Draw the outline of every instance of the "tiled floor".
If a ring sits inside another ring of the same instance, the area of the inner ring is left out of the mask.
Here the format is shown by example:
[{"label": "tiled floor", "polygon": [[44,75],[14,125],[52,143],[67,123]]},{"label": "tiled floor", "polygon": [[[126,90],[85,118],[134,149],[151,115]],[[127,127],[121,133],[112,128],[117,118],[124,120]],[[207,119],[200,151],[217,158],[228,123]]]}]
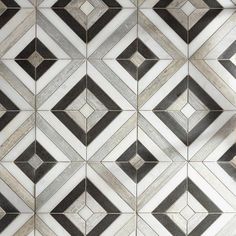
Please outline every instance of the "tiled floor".
[{"label": "tiled floor", "polygon": [[60,0],[0,0],[0,216],[0,236],[7,236],[96,236],[101,235],[114,236],[185,236],[236,236],[236,210],[236,0],[136,0]]}]

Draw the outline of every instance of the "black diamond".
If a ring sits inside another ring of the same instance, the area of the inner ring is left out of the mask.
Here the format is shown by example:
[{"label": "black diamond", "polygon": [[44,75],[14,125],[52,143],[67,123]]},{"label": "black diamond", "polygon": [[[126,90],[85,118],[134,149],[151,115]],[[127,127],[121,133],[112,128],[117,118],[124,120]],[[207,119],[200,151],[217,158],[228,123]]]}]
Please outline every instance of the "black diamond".
[{"label": "black diamond", "polygon": [[50,213],[54,219],[58,221],[65,229],[68,232],[72,235],[83,235],[81,231],[63,214],[69,206],[71,206],[85,191],[85,182],[86,184],[86,190],[97,202],[106,212],[111,213],[117,213],[115,214],[109,214],[104,217],[87,235],[99,235],[112,223],[116,220],[119,215],[120,212],[118,208],[99,190],[89,179],[84,180],[79,183]]},{"label": "black diamond", "polygon": [[[121,8],[120,4],[113,0],[103,0],[103,1],[108,7],[108,8],[105,13],[103,13],[101,17],[87,30],[74,18],[70,12],[66,7],[71,1],[72,0],[58,0],[52,7],[53,11],[75,32],[84,42],[90,42],[107,24],[120,12]],[[109,8],[111,7],[116,7],[114,8]],[[62,7],[64,8],[59,8]]]},{"label": "black diamond", "polygon": [[[158,160],[138,141],[137,143],[135,142],[118,158],[116,162],[119,167],[135,182],[140,182],[150,171],[154,166],[158,164]],[[143,161],[143,163],[137,168],[130,163],[132,163],[132,159],[136,157],[137,154]],[[137,151],[136,149],[137,146]]]},{"label": "black diamond", "polygon": [[[36,183],[47,173],[51,170],[56,163],[57,161],[39,144],[36,140],[36,144],[34,141],[14,162],[34,183]],[[41,159],[42,163],[39,167],[35,168],[30,164],[30,159],[34,157],[35,153]]]},{"label": "black diamond", "polygon": [[[135,39],[116,59],[130,74],[133,78],[139,80],[157,63],[159,59],[140,39]],[[135,65],[131,60],[133,55],[138,52],[144,59],[144,61],[139,65]]]},{"label": "black diamond", "polygon": [[[37,81],[56,61],[56,59],[57,59],[53,53],[49,51],[49,50],[39,39],[35,38],[16,56],[15,60],[31,77]],[[41,58],[39,58],[37,63],[34,63],[30,61],[30,57],[34,57],[37,56]]]},{"label": "black diamond", "polygon": [[[154,114],[157,115],[160,120],[167,125],[167,127],[171,129],[174,134],[186,145],[191,145],[210,124],[211,124],[220,116],[222,108],[196,83],[194,79],[190,77],[186,77],[186,78],[182,80],[180,84],[175,87],[175,89],[168,94],[153,110]],[[188,81],[189,89],[208,109],[218,111],[216,112],[209,112],[188,134],[188,140],[187,137],[187,131],[171,116],[171,112],[160,112],[157,110],[165,110],[175,102],[177,98],[186,91],[187,87],[187,79]]]},{"label": "black diamond", "polygon": [[[83,78],[52,108],[52,112],[77,138],[85,145],[89,145],[108,125],[120,114],[121,110],[119,106],[96,84],[89,76]],[[86,80],[87,82],[87,89],[91,91],[96,98],[108,109],[107,113],[97,122],[97,124],[86,133],[67,113],[66,111],[57,111],[60,110],[65,110],[67,106],[73,102],[84,90],[86,87]]]}]

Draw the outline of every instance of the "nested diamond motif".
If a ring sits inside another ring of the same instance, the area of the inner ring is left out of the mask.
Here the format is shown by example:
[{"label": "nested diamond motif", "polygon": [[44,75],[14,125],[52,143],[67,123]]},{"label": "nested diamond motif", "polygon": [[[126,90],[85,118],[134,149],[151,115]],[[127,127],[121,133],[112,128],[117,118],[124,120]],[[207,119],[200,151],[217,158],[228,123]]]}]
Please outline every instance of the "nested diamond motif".
[{"label": "nested diamond motif", "polygon": [[120,54],[116,59],[130,74],[134,79],[139,80],[159,61],[159,58],[146,46],[144,42],[137,38],[121,53]]},{"label": "nested diamond motif", "polygon": [[[33,79],[37,81],[56,61],[57,57],[37,38],[34,38],[15,58],[16,63],[24,69]],[[46,61],[45,62],[46,59],[51,59]]]}]

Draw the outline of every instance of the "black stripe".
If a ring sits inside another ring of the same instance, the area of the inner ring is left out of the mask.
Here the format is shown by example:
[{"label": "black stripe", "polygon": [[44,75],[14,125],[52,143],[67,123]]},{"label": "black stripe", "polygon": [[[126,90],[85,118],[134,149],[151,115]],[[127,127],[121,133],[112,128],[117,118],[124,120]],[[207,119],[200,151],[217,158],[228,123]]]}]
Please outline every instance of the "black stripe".
[{"label": "black stripe", "polygon": [[51,214],[51,216],[59,222],[68,233],[72,236],[81,236],[85,235],[70,221],[64,214]]},{"label": "black stripe", "polygon": [[219,61],[226,69],[236,80],[236,66],[229,60],[219,60]]},{"label": "black stripe", "polygon": [[209,214],[211,215],[207,215],[193,230],[187,235],[190,236],[197,236],[201,235],[216,221],[220,216],[220,214]]},{"label": "black stripe", "polygon": [[222,163],[218,163],[221,167],[222,168],[223,168],[226,173],[235,181],[236,181],[236,169],[234,165],[232,164],[231,166],[231,163],[223,162],[225,163],[220,162]]},{"label": "black stripe", "polygon": [[5,95],[0,89],[0,104],[7,110],[19,110],[19,108]]},{"label": "black stripe", "polygon": [[116,160],[117,162],[121,161],[124,162],[122,161],[126,161],[128,162],[131,158],[135,156],[136,152],[136,142],[134,142],[120,157]]},{"label": "black stripe", "polygon": [[57,162],[46,150],[42,147],[40,143],[36,141],[36,154],[45,162]]},{"label": "black stripe", "polygon": [[32,142],[25,150],[14,162],[14,163],[21,162],[26,162],[34,155],[35,151],[35,142]]},{"label": "black stripe", "polygon": [[86,144],[86,134],[82,128],[78,126],[78,125],[66,112],[62,111],[52,111],[53,114],[73,133],[85,146]]},{"label": "black stripe", "polygon": [[219,117],[222,112],[210,112],[188,133],[188,145],[190,145],[200,136],[202,132],[206,129]]},{"label": "black stripe", "polygon": [[187,133],[185,129],[177,123],[173,117],[167,112],[157,112],[155,111],[154,113],[158,118],[162,120],[163,124],[164,122],[170,130],[186,145],[187,145]]},{"label": "black stripe", "polygon": [[27,60],[15,60],[17,64],[19,64],[25,71],[26,72],[31,76],[31,78],[35,80],[35,67]]},{"label": "black stripe", "polygon": [[30,179],[34,184],[35,182],[35,171],[34,169],[29,163],[25,162],[15,162],[16,166]]},{"label": "black stripe", "polygon": [[189,30],[189,43],[191,43],[199,34],[207,25],[211,23],[211,21],[223,10],[217,9],[210,9],[193,27]]},{"label": "black stripe", "polygon": [[121,9],[121,6],[117,1],[113,0],[101,0],[109,7],[120,7]]},{"label": "black stripe", "polygon": [[93,126],[92,130],[91,128],[87,134],[87,145],[89,145],[105,128],[121,113],[121,111],[108,111],[102,118],[99,122],[97,122],[95,126]]},{"label": "black stripe", "polygon": [[152,8],[164,8],[168,7],[168,5],[174,0],[162,0],[158,1],[158,3]]},{"label": "black stripe", "polygon": [[154,10],[157,14],[161,16],[161,17],[176,33],[186,42],[188,41],[187,32],[187,31],[177,19],[171,14],[170,13],[168,10],[164,9],[154,9]]},{"label": "black stripe", "polygon": [[6,111],[0,118],[0,131],[1,131],[14,119],[19,112],[20,111],[15,112],[17,111],[10,112]]},{"label": "black stripe", "polygon": [[54,166],[56,165],[55,161],[54,163],[42,163],[35,171],[34,183],[38,183],[53,167]]},{"label": "black stripe", "polygon": [[17,55],[15,59],[28,59],[32,54],[33,53],[35,52],[36,46],[36,39],[33,39],[21,52]]},{"label": "black stripe", "polygon": [[148,172],[151,172],[149,171],[153,168],[155,168],[153,167],[157,165],[157,161],[156,163],[144,163],[137,171],[137,182],[139,182],[146,176]]},{"label": "black stripe", "polygon": [[88,75],[87,80],[87,87],[98,99],[99,100],[105,105],[108,110],[121,110],[121,109],[105,92],[91,79]]},{"label": "black stripe", "polygon": [[52,7],[52,8],[55,7],[64,7],[69,4],[72,0],[58,0]]},{"label": "black stripe", "polygon": [[130,59],[131,56],[137,51],[138,47],[137,48],[138,44],[138,39],[135,39],[123,52],[115,59]]},{"label": "black stripe", "polygon": [[222,108],[203,90],[196,82],[195,80],[190,77],[189,82],[189,89],[201,100],[204,105],[206,105],[209,110],[222,110]]},{"label": "black stripe", "polygon": [[125,163],[117,162],[117,165],[131,178],[136,184],[137,180],[137,172],[136,170],[129,162]]},{"label": "black stripe", "polygon": [[218,59],[230,59],[236,52],[236,41],[234,41],[219,57]]},{"label": "black stripe", "polygon": [[179,236],[185,236],[186,234],[172,221],[168,215],[162,214],[153,214],[154,217],[169,231],[172,235]]},{"label": "black stripe", "polygon": [[46,60],[42,62],[36,69],[36,80],[38,80],[51,66],[57,61],[55,60]]},{"label": "black stripe", "polygon": [[7,214],[2,217],[4,218],[1,218],[0,223],[0,232],[1,234],[4,230],[6,228],[11,224],[18,215],[19,214]]},{"label": "black stripe", "polygon": [[50,51],[49,50],[39,39],[36,39],[36,49],[39,54],[45,59],[56,59],[55,55]]},{"label": "black stripe", "polygon": [[53,9],[53,11],[70,27],[85,43],[86,41],[86,30],[81,26],[77,20],[64,9]]},{"label": "black stripe", "polygon": [[236,144],[233,144],[224,154],[218,161],[224,161],[228,162],[232,160],[236,155]]},{"label": "black stripe", "polygon": [[108,9],[93,25],[89,28],[87,32],[88,42],[90,42],[102,29],[103,28],[118,14],[121,9]]},{"label": "black stripe", "polygon": [[187,190],[187,181],[186,179],[182,181],[168,196],[154,209],[152,213],[159,212],[163,212],[163,213],[167,211]]},{"label": "black stripe", "polygon": [[16,208],[4,195],[0,193],[0,207],[7,213],[19,213],[19,212]]},{"label": "black stripe", "polygon": [[202,0],[211,8],[222,8],[222,7],[217,0]]},{"label": "black stripe", "polygon": [[14,1],[16,0],[1,0],[1,1],[5,6],[10,7],[19,7],[20,9],[20,6]]},{"label": "black stripe", "polygon": [[65,212],[67,208],[68,208],[81,196],[84,191],[85,193],[85,179],[84,179],[61,201],[51,212],[52,213],[61,213]]},{"label": "black stripe", "polygon": [[187,77],[185,77],[168,95],[153,109],[156,110],[165,110],[170,106],[186,91],[187,87]]},{"label": "black stripe", "polygon": [[139,38],[138,43],[138,51],[143,57],[147,59],[151,59],[155,60],[160,59],[144,44]]},{"label": "black stripe", "polygon": [[201,204],[208,212],[222,212],[205,194],[205,193],[202,192],[201,189],[199,189],[191,179],[188,179],[188,190]]},{"label": "black stripe", "polygon": [[88,178],[87,180],[87,192],[103,207],[106,212],[111,213],[120,213],[119,209],[115,207],[113,203],[104,195],[103,194]]},{"label": "black stripe", "polygon": [[147,60],[143,62],[138,68],[138,80],[140,80],[153,66],[159,61],[155,60]]},{"label": "black stripe", "polygon": [[66,109],[66,107],[70,104],[83,92],[86,87],[86,76],[84,76],[67,94],[51,109],[54,110],[62,110]]},{"label": "black stripe", "polygon": [[126,70],[136,81],[137,78],[137,68],[131,61],[127,60],[117,60]]},{"label": "black stripe", "polygon": [[108,214],[87,234],[85,235],[90,236],[97,236],[102,234],[102,232],[106,230],[106,228],[110,226],[120,215],[118,214]]},{"label": "black stripe", "polygon": [[138,147],[137,151],[140,156],[141,158],[142,156],[142,159],[148,162],[149,162],[153,161],[158,162],[156,158],[153,156],[151,152],[149,152],[149,149],[148,151],[144,145],[143,147],[143,144],[138,141],[137,144],[137,149]]},{"label": "black stripe", "polygon": [[0,16],[0,30],[15,14],[20,10],[18,9],[6,9]]}]

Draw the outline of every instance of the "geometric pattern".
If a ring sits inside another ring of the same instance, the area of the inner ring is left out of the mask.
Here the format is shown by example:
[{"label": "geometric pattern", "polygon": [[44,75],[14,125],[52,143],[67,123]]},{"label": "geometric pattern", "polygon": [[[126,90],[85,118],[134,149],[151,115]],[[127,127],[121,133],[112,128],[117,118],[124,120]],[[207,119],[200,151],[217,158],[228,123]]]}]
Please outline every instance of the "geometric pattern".
[{"label": "geometric pattern", "polygon": [[6,236],[15,235],[59,236],[108,235],[136,236],[151,235],[161,236],[236,235],[236,47],[236,0],[31,0],[0,0],[0,231],[0,235]]}]

